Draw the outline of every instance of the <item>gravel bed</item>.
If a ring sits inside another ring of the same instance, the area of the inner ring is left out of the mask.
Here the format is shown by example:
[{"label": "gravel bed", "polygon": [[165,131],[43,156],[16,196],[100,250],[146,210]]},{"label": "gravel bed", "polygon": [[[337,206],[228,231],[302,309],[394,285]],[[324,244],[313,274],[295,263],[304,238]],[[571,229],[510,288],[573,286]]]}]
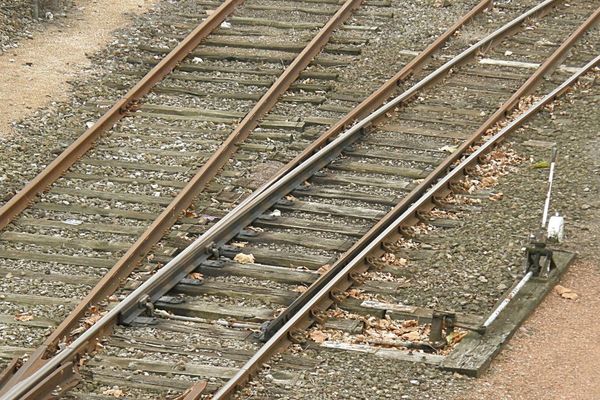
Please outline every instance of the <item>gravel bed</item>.
[{"label": "gravel bed", "polygon": [[326,214],[316,214],[298,211],[282,211],[282,217],[289,218],[296,218],[308,220],[313,220],[316,218],[318,218],[320,222],[327,222],[334,226],[340,226],[349,225],[351,226],[362,227],[373,221],[364,219],[345,216],[341,216]]},{"label": "gravel bed", "polygon": [[257,345],[249,341],[226,338],[212,335],[207,335],[207,332],[202,330],[202,325],[194,322],[180,322],[184,327],[189,328],[186,332],[180,332],[175,330],[163,329],[152,327],[127,327],[117,326],[115,329],[115,334],[144,343],[144,338],[148,337],[163,341],[177,343],[187,343],[191,345],[205,346],[210,346],[216,350],[223,349],[237,349],[249,351],[257,351]]},{"label": "gravel bed", "polygon": [[[7,250],[15,250],[27,252],[50,254],[66,256],[91,257],[105,259],[114,259],[121,255],[125,250],[112,252],[108,251],[101,251],[86,249],[67,247],[65,246],[60,248],[56,247],[40,246],[33,244],[26,244],[18,242],[5,242],[4,247]],[[65,267],[66,270],[69,267]]]},{"label": "gravel bed", "polygon": [[[44,341],[48,332],[48,329],[42,328],[33,328],[16,325],[3,325],[0,331],[0,340],[11,343],[11,346],[17,347],[32,348],[36,347]],[[20,314],[22,309],[5,308],[3,302],[0,302],[0,313],[4,314],[9,313]],[[33,310],[27,310],[25,315],[32,315]]]},{"label": "gravel bed", "polygon": [[73,7],[75,1],[69,0],[65,0],[53,3],[46,0],[39,1],[39,11],[38,18],[34,18],[33,14],[32,5],[30,0],[0,0],[0,54],[10,51],[12,49],[19,47],[19,42],[25,39],[31,39],[34,32],[42,31],[46,24],[60,24],[60,21],[67,16],[67,12]]},{"label": "gravel bed", "polygon": [[115,183],[109,180],[110,178],[103,181],[96,181],[76,179],[64,179],[54,187],[80,189],[84,188],[88,190],[96,190],[101,192],[150,196],[162,198],[167,197],[173,197],[179,192],[178,188],[169,187],[156,184],[138,184],[134,183],[130,184]]},{"label": "gravel bed", "polygon": [[320,399],[432,399],[446,400],[449,394],[461,392],[467,383],[468,379],[440,371],[432,367],[419,364],[386,359],[367,354],[323,349],[309,350],[303,352],[307,358],[318,363],[316,368],[293,374],[284,368],[279,367],[277,362],[269,363],[270,367],[261,371],[258,378],[251,381],[248,387],[238,392],[234,398],[242,400],[250,397],[276,399],[311,399],[317,391]]},{"label": "gravel bed", "polygon": [[[276,228],[270,228],[265,229],[266,234],[267,233],[292,234],[292,235],[305,236],[303,237],[309,236],[317,240],[320,238],[328,239],[343,240],[355,240],[355,238],[343,234],[332,232],[317,231],[298,229]],[[258,237],[260,240],[260,235]]]},{"label": "gravel bed", "polygon": [[44,203],[68,205],[84,205],[88,207],[96,207],[106,209],[118,209],[128,211],[138,211],[150,213],[157,215],[162,211],[162,206],[155,204],[132,203],[123,201],[96,199],[98,198],[83,198],[80,196],[75,196],[68,194],[59,194],[47,193],[39,200]]},{"label": "gravel bed", "polygon": [[75,298],[83,298],[90,290],[92,286],[69,284],[62,282],[33,279],[16,275],[11,277],[5,275],[0,283],[0,292],[41,296],[70,299]]},{"label": "gravel bed", "polygon": [[79,230],[74,228],[70,229],[63,229],[29,225],[25,226],[20,226],[18,230],[19,233],[27,233],[69,239],[97,240],[109,243],[123,243],[134,242],[135,236],[131,235],[123,235],[91,231]]},{"label": "gravel bed", "polygon": [[288,254],[295,254],[300,255],[304,254],[317,255],[329,257],[335,257],[339,256],[339,252],[333,251],[329,251],[317,249],[309,249],[305,247],[298,245],[275,244],[271,243],[258,242],[256,243],[252,243],[252,245],[247,247],[244,252],[250,252],[251,254],[253,248],[273,250],[274,251],[282,253],[283,255]]},{"label": "gravel bed", "polygon": [[60,221],[66,224],[69,223],[75,224],[82,223],[88,223],[111,224],[132,227],[145,228],[149,222],[145,220],[118,217],[112,216],[105,216],[97,214],[86,214],[78,213],[75,211],[71,213],[55,212],[36,208],[30,208],[23,213],[23,217],[46,219],[56,221]]},{"label": "gravel bed", "polygon": [[[4,301],[0,301],[0,314],[17,315],[30,315],[36,317],[50,319],[56,321],[62,321],[68,314],[74,306],[65,304],[51,305],[40,305],[20,304]],[[20,339],[27,343],[33,343],[35,346],[40,344],[39,340],[44,339],[39,336],[29,337],[25,331],[30,328],[23,327],[22,331],[20,327],[19,332],[25,332],[25,334]],[[11,343],[10,338],[1,336],[0,339],[2,342]],[[34,329],[35,332],[39,332],[39,329]]]},{"label": "gravel bed", "polygon": [[98,277],[103,275],[109,270],[106,268],[99,268],[84,266],[71,265],[49,262],[42,262],[26,260],[12,260],[4,258],[0,258],[0,265],[2,268],[14,270],[13,274],[18,275],[20,271],[25,270],[32,272],[43,274],[51,274],[53,273],[67,275],[94,277]]},{"label": "gravel bed", "polygon": [[389,209],[389,206],[383,204],[373,203],[355,200],[342,199],[330,198],[323,198],[310,196],[306,196],[302,198],[302,200],[308,202],[326,204],[343,206],[347,207],[351,207],[362,208],[371,210],[386,211]]},{"label": "gravel bed", "polygon": [[135,179],[142,179],[156,181],[171,181],[169,180],[185,182],[195,173],[195,169],[189,167],[189,172],[185,173],[181,172],[177,173],[128,169],[114,166],[87,165],[82,163],[78,163],[70,170],[75,173],[112,177],[110,176],[123,177]]}]

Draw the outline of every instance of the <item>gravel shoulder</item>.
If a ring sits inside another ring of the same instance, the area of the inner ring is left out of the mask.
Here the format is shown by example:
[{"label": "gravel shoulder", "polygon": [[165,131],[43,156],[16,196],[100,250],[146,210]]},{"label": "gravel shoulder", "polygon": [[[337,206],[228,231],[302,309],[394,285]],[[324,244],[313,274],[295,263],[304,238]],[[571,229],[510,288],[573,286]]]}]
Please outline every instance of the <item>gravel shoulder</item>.
[{"label": "gravel shoulder", "polygon": [[573,104],[563,104],[549,120],[547,112],[542,118],[536,118],[530,127],[519,133],[517,140],[538,139],[557,142],[560,156],[557,166],[557,178],[552,207],[566,215],[567,240],[564,245],[566,249],[577,253],[578,257],[559,284],[573,290],[579,298],[573,300],[565,299],[554,292],[548,295],[541,305],[518,331],[507,346],[494,361],[489,371],[481,380],[473,381],[471,387],[455,399],[533,400],[542,399],[569,399],[588,400],[600,398],[600,381],[597,376],[600,365],[600,345],[597,316],[600,312],[600,258],[597,253],[600,228],[600,204],[596,196],[600,191],[600,173],[598,124],[600,116],[598,112],[599,92],[597,83],[590,88],[583,90],[571,98]]},{"label": "gravel shoulder", "polygon": [[91,66],[87,56],[105,47],[110,41],[114,30],[127,24],[132,13],[141,13],[149,9],[156,2],[153,0],[78,0],[68,16],[42,30],[33,33],[28,40],[21,42],[20,46],[0,55],[0,67],[3,77],[0,81],[0,107],[3,111],[0,115],[0,138],[14,134],[12,123],[25,117],[34,110],[48,105],[53,102],[67,100],[68,82],[83,70]]}]

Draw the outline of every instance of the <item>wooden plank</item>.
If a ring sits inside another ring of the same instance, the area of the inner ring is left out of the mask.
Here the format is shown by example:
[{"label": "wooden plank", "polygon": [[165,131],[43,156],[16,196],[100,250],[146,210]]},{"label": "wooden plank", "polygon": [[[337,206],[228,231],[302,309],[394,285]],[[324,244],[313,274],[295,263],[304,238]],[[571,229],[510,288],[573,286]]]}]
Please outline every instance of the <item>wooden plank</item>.
[{"label": "wooden plank", "polygon": [[0,267],[0,273],[6,278],[7,274],[12,274],[17,279],[28,279],[52,282],[61,282],[63,283],[81,285],[86,284],[91,286],[98,282],[99,278],[91,276],[86,276],[71,274],[62,274],[49,271],[49,273],[41,273],[34,271],[23,269],[19,269],[17,270],[4,267]]},{"label": "wooden plank", "polygon": [[385,211],[378,210],[361,207],[354,207],[331,204],[311,202],[296,200],[290,205],[278,204],[273,207],[281,210],[300,211],[310,213],[343,216],[355,218],[360,218],[374,220],[378,220],[385,215]]},{"label": "wooden plank", "polygon": [[[154,92],[164,94],[185,94],[200,97],[210,97],[254,101],[259,100],[262,95],[261,93],[231,92],[210,93],[201,89],[195,89],[181,86],[167,85],[161,84],[153,89]],[[302,103],[321,104],[327,99],[323,96],[316,95],[312,96],[294,95],[287,94],[281,97],[282,102]]]},{"label": "wooden plank", "polygon": [[94,190],[79,188],[64,187],[53,185],[49,193],[58,194],[63,194],[80,197],[100,199],[112,201],[112,200],[130,203],[153,204],[153,205],[166,206],[172,201],[172,197],[159,197],[153,196],[124,193],[106,192],[98,190]]},{"label": "wooden plank", "polygon": [[[137,162],[121,161],[115,160],[99,159],[88,157],[81,158],[81,163],[94,166],[115,167],[131,170],[160,172],[167,173],[189,173],[196,169],[192,166],[188,167],[184,166],[164,165]],[[204,160],[197,160],[200,165]]]},{"label": "wooden plank", "polygon": [[310,236],[303,234],[295,234],[284,232],[262,232],[254,236],[245,236],[239,240],[241,240],[253,243],[274,243],[288,245],[305,247],[306,248],[330,251],[346,251],[353,245],[354,241],[339,239],[319,238],[316,241],[314,236]]},{"label": "wooden plank", "polygon": [[[137,177],[133,178],[129,177],[120,177],[99,175],[70,172],[63,175],[64,178],[87,181],[102,182],[109,182],[136,185],[157,185],[172,188],[184,188],[187,182],[175,180],[162,180],[148,179]],[[210,192],[215,192],[221,189],[222,187],[218,185],[209,185],[211,186],[206,190]]]},{"label": "wooden plank", "polygon": [[110,268],[116,261],[116,259],[113,260],[104,258],[73,256],[69,256],[58,254],[37,253],[30,251],[4,250],[0,250],[0,258],[19,260],[27,260],[40,262],[55,263],[69,265],[73,265],[86,266],[96,268]]},{"label": "wooden plank", "polygon": [[[392,319],[401,320],[417,320],[421,323],[430,323],[432,318],[432,314],[434,310],[422,307],[414,306],[408,306],[396,304],[369,300],[367,301],[362,301],[360,306],[367,309],[384,310],[386,315]],[[476,315],[463,313],[456,313],[457,320],[457,324],[463,326],[468,326],[476,329],[483,322],[481,317]],[[380,282],[376,282],[378,285]]]},{"label": "wooden plank", "polygon": [[31,305],[35,306],[40,305],[47,305],[52,306],[57,305],[74,306],[78,304],[79,300],[76,298],[68,297],[70,298],[61,298],[46,296],[23,294],[9,293],[3,292],[5,293],[0,293],[0,298],[2,301],[14,303],[19,304]]},{"label": "wooden plank", "polygon": [[337,172],[333,173],[329,173],[319,176],[314,176],[309,179],[310,183],[322,184],[326,184],[346,186],[352,186],[356,185],[361,186],[365,185],[401,191],[405,190],[409,187],[410,183],[408,180],[384,179],[369,177],[363,177]]},{"label": "wooden plank", "polygon": [[342,342],[326,341],[321,344],[321,346],[330,349],[348,351],[352,351],[370,354],[374,356],[401,361],[414,362],[418,362],[433,365],[439,365],[444,360],[444,356],[435,354],[421,353],[422,352],[395,349],[381,348],[373,346],[361,344],[351,344]]},{"label": "wooden plank", "polygon": [[[434,129],[430,127],[422,126],[414,127],[407,124],[386,123],[379,126],[380,130],[409,135],[414,135],[445,139],[455,139],[462,140],[467,138],[472,134],[472,130],[456,129],[452,130],[448,129]],[[397,134],[395,138],[389,137],[381,138],[376,134],[370,134],[365,139],[366,143],[371,144],[381,144],[382,142],[389,147],[400,147],[413,148],[423,150],[437,150],[444,145],[433,142],[426,142],[421,146],[422,138],[415,138],[411,141],[404,138],[397,138]]]},{"label": "wooden plank", "polygon": [[[207,63],[198,64],[187,62],[182,62],[175,70],[189,72],[208,72],[229,73],[239,75],[273,76],[275,78],[280,75],[282,71],[278,69],[252,68],[254,69],[244,68],[236,68],[226,67],[219,65],[207,65]],[[338,76],[336,72],[320,71],[303,71],[300,75],[301,79],[310,78],[320,80],[335,80]],[[153,66],[157,64],[157,60],[150,57],[127,57],[126,62],[134,64],[143,64]],[[365,41],[354,42],[356,41],[349,41],[349,44],[361,44]],[[217,37],[220,35],[211,35],[211,37]]]},{"label": "wooden plank", "polygon": [[28,348],[13,346],[0,346],[0,358],[6,360],[11,360],[16,357],[21,357],[32,353],[36,348]]},{"label": "wooden plank", "polygon": [[22,321],[16,320],[14,315],[0,314],[0,324],[5,325],[17,325],[26,326],[32,328],[36,328],[45,329],[57,326],[58,321],[52,320],[48,318],[34,316],[32,320],[26,321]]},{"label": "wooden plank", "polygon": [[[81,239],[74,239],[55,236],[42,235],[16,232],[10,231],[6,231],[0,235],[0,239],[4,241],[33,244],[40,246],[60,247],[65,247],[77,249],[86,249],[107,252],[117,252],[127,250],[132,244],[124,242],[108,242],[99,240]],[[177,249],[169,248],[161,248],[158,253],[170,255],[174,253]]]},{"label": "wooden plank", "polygon": [[[424,163],[435,166],[441,162],[442,158],[440,157],[433,157],[428,155],[415,153],[411,153],[399,151],[393,151],[373,149],[354,149],[349,151],[347,149],[344,153],[351,157],[355,157],[390,160],[414,162]],[[379,144],[384,146],[384,143]]]},{"label": "wooden plank", "polygon": [[255,262],[259,264],[275,265],[277,266],[293,268],[299,268],[303,267],[312,270],[316,270],[322,266],[333,261],[331,257],[316,255],[285,253],[273,250],[249,246],[244,249],[243,253],[252,254],[255,258]]},{"label": "wooden plank", "polygon": [[[220,49],[222,48],[208,48],[200,47],[190,53],[190,57],[197,57],[209,60],[219,60],[279,64],[284,63],[289,64],[296,58],[297,54],[293,53],[275,52],[263,51],[262,54],[257,54],[258,50],[255,52],[250,52],[245,49],[240,49],[243,51],[238,51],[234,48]],[[343,55],[329,56],[318,55],[312,62],[313,65],[330,66],[342,66],[352,62],[352,57]],[[171,49],[142,44],[138,46],[139,49],[156,54],[167,54]],[[177,79],[177,75],[169,77],[173,79]]]},{"label": "wooden plank", "polygon": [[186,363],[179,368],[172,363],[168,362],[154,360],[150,361],[132,358],[117,357],[102,355],[89,359],[89,365],[92,366],[116,367],[127,370],[142,370],[158,374],[174,374],[207,378],[217,378],[226,379],[230,378],[237,372],[237,368],[229,367],[222,367],[211,365],[204,365],[196,364],[192,362]]},{"label": "wooden plank", "polygon": [[273,310],[266,308],[262,308],[221,303],[196,299],[192,299],[191,301],[180,304],[173,304],[163,303],[159,301],[156,303],[156,307],[178,315],[193,317],[205,318],[214,320],[221,319],[240,321],[247,321],[262,322],[273,318]]},{"label": "wooden plank", "polygon": [[[246,39],[240,39],[221,37],[212,37],[212,36],[203,41],[203,45],[210,46],[223,47],[242,48],[268,50],[298,53],[302,51],[306,47],[306,43],[293,42],[287,41],[249,41]],[[361,53],[361,49],[356,47],[341,45],[333,45],[329,44],[322,50],[327,53],[339,54],[358,55]],[[183,34],[179,37],[183,38]]]},{"label": "wooden plank", "polygon": [[107,154],[121,153],[146,155],[149,154],[173,158],[184,158],[188,161],[191,159],[204,159],[210,157],[213,153],[210,151],[192,151],[184,149],[178,150],[170,150],[142,147],[136,146],[136,147],[125,145],[115,145],[111,146],[103,145],[97,145],[95,148],[97,152],[101,152]]},{"label": "wooden plank", "polygon": [[[120,369],[111,369],[94,366],[93,368],[83,369],[79,371],[83,376],[90,375],[89,379],[93,377],[93,382],[99,385],[103,385],[110,388],[116,386],[127,388],[139,389],[145,393],[150,392],[155,394],[154,398],[168,398],[169,391],[174,391],[183,392],[190,386],[190,382],[176,379],[166,375],[139,374],[135,375],[135,379],[130,379],[124,382],[124,372]],[[115,396],[107,396],[90,393],[85,388],[83,393],[77,391],[79,388],[77,387],[69,392],[69,397],[73,396],[77,399],[86,400],[114,400]],[[216,382],[209,385],[206,390],[216,390],[221,384],[219,379],[213,378]],[[141,400],[144,398],[127,396],[128,400]],[[126,375],[133,375],[129,371]]]},{"label": "wooden plank", "polygon": [[363,332],[364,326],[364,322],[359,320],[338,318],[330,318],[322,324],[325,329],[333,329],[354,334],[358,334]]},{"label": "wooden plank", "polygon": [[287,217],[279,217],[275,218],[259,218],[253,222],[252,226],[267,228],[296,229],[314,230],[315,231],[337,233],[356,237],[360,237],[365,233],[366,228],[362,226],[355,226],[347,224],[341,225],[332,224],[328,222],[324,222],[315,220]]},{"label": "wooden plank", "polygon": [[400,167],[386,165],[367,163],[348,161],[347,160],[334,162],[327,167],[334,170],[364,173],[370,173],[386,175],[392,175],[417,179],[425,178],[428,174],[423,169]]},{"label": "wooden plank", "polygon": [[204,281],[201,285],[195,285],[179,284],[174,287],[173,292],[193,296],[202,296],[207,295],[230,298],[241,299],[249,299],[258,300],[267,304],[276,304],[288,306],[300,293],[267,287],[262,287],[250,286],[237,283],[233,283],[214,281]]},{"label": "wooden plank", "polygon": [[221,267],[215,267],[204,265],[199,266],[196,271],[208,276],[244,276],[262,280],[269,280],[288,284],[305,285],[314,282],[320,275],[312,271],[301,270],[264,264],[241,264],[231,261],[226,261]]},{"label": "wooden plank", "polygon": [[[156,215],[155,213],[151,213],[117,209],[108,209],[96,207],[92,207],[75,204],[68,204],[70,205],[42,202],[37,202],[31,208],[42,210],[65,213],[71,215],[75,215],[79,214],[86,215],[94,215],[108,217],[117,217],[136,220],[151,221],[155,219]],[[184,222],[190,222],[188,219]]]},{"label": "wooden plank", "polygon": [[491,325],[483,335],[476,332],[469,333],[447,357],[441,365],[443,369],[478,377],[488,368],[493,358],[508,341],[520,326],[542,301],[558,282],[574,258],[574,254],[555,250],[554,257],[557,267],[548,279],[533,279],[526,283],[522,290],[516,295],[505,309]]}]

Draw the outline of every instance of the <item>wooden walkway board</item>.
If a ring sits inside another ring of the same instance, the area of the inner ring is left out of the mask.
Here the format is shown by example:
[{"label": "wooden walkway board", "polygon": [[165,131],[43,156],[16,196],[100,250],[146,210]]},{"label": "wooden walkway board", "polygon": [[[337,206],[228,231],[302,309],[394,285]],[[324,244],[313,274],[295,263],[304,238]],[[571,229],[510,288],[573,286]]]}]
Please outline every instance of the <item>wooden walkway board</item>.
[{"label": "wooden walkway board", "polygon": [[554,256],[557,268],[548,280],[536,279],[530,280],[514,298],[487,331],[484,335],[473,332],[469,333],[460,343],[453,352],[446,357],[439,367],[443,369],[457,372],[472,376],[479,377],[489,366],[493,358],[502,348],[526,319],[530,315],[557,283],[576,255],[571,253],[555,251]]}]

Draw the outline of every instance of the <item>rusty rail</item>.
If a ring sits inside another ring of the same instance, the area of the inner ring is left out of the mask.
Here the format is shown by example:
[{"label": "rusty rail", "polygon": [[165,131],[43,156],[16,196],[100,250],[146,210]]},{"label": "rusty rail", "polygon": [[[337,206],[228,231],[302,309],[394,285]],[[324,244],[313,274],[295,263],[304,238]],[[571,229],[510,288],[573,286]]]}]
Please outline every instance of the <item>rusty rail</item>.
[{"label": "rusty rail", "polygon": [[[128,110],[174,69],[183,60],[235,10],[245,0],[227,0],[199,25],[155,66],[131,89],[106,112],[93,126],[88,129],[39,174],[4,205],[0,209],[0,229],[4,229],[8,224],[34,201],[36,196],[40,194],[53,183],[93,146],[94,142],[104,133],[110,129],[127,114]],[[13,367],[19,362],[15,359],[3,373],[4,380],[0,386],[0,395],[5,392],[6,388],[21,380],[39,366],[48,346],[65,334],[51,335],[43,345],[44,349],[39,349],[33,353],[28,362],[19,368]],[[66,332],[73,324],[62,323],[56,331]],[[144,254],[136,253],[140,258]],[[118,279],[118,276],[110,279]]]},{"label": "rusty rail", "polygon": [[374,109],[380,106],[388,99],[392,92],[396,89],[398,84],[406,79],[425,64],[429,57],[454,34],[464,25],[491,5],[492,0],[483,0],[458,20],[432,43],[416,56],[395,75],[387,81],[379,88],[349,112],[300,153],[291,161],[280,169],[269,181],[258,188],[249,196],[245,200],[242,204],[248,204],[257,196],[292,169],[307,159],[355,121],[364,116]]},{"label": "rusty rail", "polygon": [[244,0],[227,0],[208,17],[154,67],[131,89],[106,112],[93,126],[88,129],[41,172],[5,204],[0,209],[0,229],[4,229],[13,219],[29,206],[34,199],[53,183],[93,146],[94,142],[105,132],[109,130],[122,118],[126,115],[132,106],[151,90],[153,86],[170,73],[205,38],[219,26]]},{"label": "rusty rail", "polygon": [[[266,92],[218,149],[197,172],[184,188],[139,238],[134,244],[100,281],[94,288],[36,351],[25,364],[6,385],[4,389],[14,385],[7,394],[8,398],[16,398],[27,393],[27,397],[35,398],[35,393],[25,391],[32,388],[37,380],[26,378],[35,373],[36,379],[50,373],[62,363],[73,357],[85,347],[92,346],[93,339],[84,334],[85,340],[76,340],[68,351],[59,352],[60,360],[52,359],[47,363],[42,360],[49,352],[53,352],[61,339],[67,337],[92,304],[96,303],[107,297],[119,287],[120,280],[128,276],[145,254],[162,238],[164,231],[170,228],[182,212],[189,207],[193,200],[226,163],[236,150],[239,143],[245,139],[271,109],[278,99],[298,77],[325,45],[336,28],[347,20],[355,8],[359,7],[363,0],[347,0],[330,19]],[[113,314],[114,308],[109,314],[111,318],[103,319],[96,324],[96,336],[109,329],[109,325],[116,322],[120,312],[117,306],[117,311]],[[138,305],[134,302],[133,308]]]}]

